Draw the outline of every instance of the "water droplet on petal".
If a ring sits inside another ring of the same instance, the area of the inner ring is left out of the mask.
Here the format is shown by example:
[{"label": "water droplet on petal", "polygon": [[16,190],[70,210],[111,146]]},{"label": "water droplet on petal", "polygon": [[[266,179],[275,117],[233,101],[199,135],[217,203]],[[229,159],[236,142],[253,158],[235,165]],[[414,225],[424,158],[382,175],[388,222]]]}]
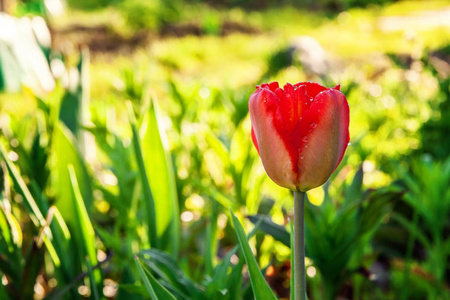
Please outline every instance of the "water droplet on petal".
[{"label": "water droplet on petal", "polygon": [[349,142],[348,145],[349,147],[351,144],[351,142]]},{"label": "water droplet on petal", "polygon": [[304,155],[301,155],[300,158],[301,159],[303,160],[304,159]]},{"label": "water droplet on petal", "polygon": [[303,136],[302,139],[303,142],[307,142],[308,141],[308,137],[307,136]]},{"label": "water droplet on petal", "polygon": [[314,129],[315,127],[316,129],[317,125],[315,122],[311,122],[310,124],[310,128]]},{"label": "water droplet on petal", "polygon": [[310,99],[311,103],[314,99],[312,96]]}]

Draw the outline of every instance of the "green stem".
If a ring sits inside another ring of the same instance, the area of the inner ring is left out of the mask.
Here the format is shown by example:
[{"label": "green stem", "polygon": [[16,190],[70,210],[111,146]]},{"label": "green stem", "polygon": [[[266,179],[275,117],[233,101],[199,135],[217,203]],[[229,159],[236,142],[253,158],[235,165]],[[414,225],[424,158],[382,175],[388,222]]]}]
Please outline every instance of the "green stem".
[{"label": "green stem", "polygon": [[294,245],[293,249],[294,253],[294,275],[295,283],[294,287],[295,295],[295,300],[306,300],[306,283],[305,260],[305,238],[304,217],[305,197],[305,193],[298,191],[294,191]]},{"label": "green stem", "polygon": [[417,210],[414,211],[413,220],[413,230],[410,231],[410,235],[407,244],[407,250],[405,259],[405,263],[403,275],[403,286],[402,293],[400,299],[404,300],[408,299],[410,275],[410,271],[412,259],[414,243],[416,238],[416,234],[419,214],[418,214]]}]

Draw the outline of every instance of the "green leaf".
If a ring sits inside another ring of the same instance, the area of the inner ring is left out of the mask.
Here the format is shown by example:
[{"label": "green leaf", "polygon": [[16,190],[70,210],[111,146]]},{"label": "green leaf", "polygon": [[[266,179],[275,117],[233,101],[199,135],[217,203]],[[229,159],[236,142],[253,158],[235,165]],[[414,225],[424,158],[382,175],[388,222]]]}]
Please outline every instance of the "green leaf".
[{"label": "green leaf", "polygon": [[44,217],[33,197],[14,164],[9,160],[6,150],[0,142],[0,153],[4,160],[6,164],[9,173],[13,181],[15,189],[19,194],[23,196],[25,205],[27,209],[30,213],[29,215],[35,226],[38,227],[43,226],[46,222]]},{"label": "green leaf", "polygon": [[41,270],[44,266],[44,247],[39,247],[35,239],[29,249],[24,258],[25,264],[22,274],[22,278],[20,288],[21,288],[20,295],[26,299],[32,299],[34,294],[34,286],[36,282],[36,278]]},{"label": "green leaf", "polygon": [[137,256],[135,256],[135,261],[138,268],[138,270],[146,288],[152,300],[159,300],[148,278],[145,273],[139,260]]},{"label": "green leaf", "polygon": [[393,186],[377,190],[370,194],[368,199],[366,201],[369,203],[364,208],[360,217],[360,224],[358,228],[358,234],[362,235],[376,228],[379,224],[383,216],[384,216],[392,209],[394,202],[401,198],[403,191],[399,187]]},{"label": "green leaf", "polygon": [[173,258],[173,257],[162,251],[155,249],[149,249],[147,250],[141,250],[139,253],[140,258],[160,277],[171,284],[174,292],[182,295],[185,299],[187,294],[193,299],[202,299],[203,293],[204,293],[202,287],[201,287],[186,276],[179,266],[179,265]]},{"label": "green leaf", "polygon": [[409,220],[402,216],[401,214],[397,213],[393,213],[391,217],[397,222],[410,232],[414,232],[415,236],[423,245],[428,251],[432,248],[432,245],[426,236],[423,232],[420,227],[416,226]]},{"label": "green leaf", "polygon": [[[74,202],[73,205],[75,208],[78,223],[77,231],[77,235],[79,238],[78,243],[82,242],[84,250],[84,254],[88,256],[91,265],[97,265],[97,257],[95,243],[95,233],[82,198],[80,190],[78,184],[73,166],[69,165],[68,167],[71,184],[72,198]],[[94,270],[94,274],[97,283],[100,279],[100,274],[98,270]]]},{"label": "green leaf", "polygon": [[350,186],[346,189],[345,198],[343,205],[340,210],[344,210],[345,209],[353,204],[357,203],[361,198],[362,194],[362,189],[363,177],[364,173],[361,165],[354,176],[353,180]]},{"label": "green leaf", "polygon": [[[138,267],[139,272],[144,283],[146,287],[152,298],[152,299],[171,300],[171,299],[176,300],[176,298],[163,286],[159,283],[149,271],[145,272],[143,267],[138,257],[136,256],[135,255],[135,260]],[[152,294],[153,291],[153,296]]]},{"label": "green leaf", "polygon": [[290,235],[289,233],[284,226],[279,225],[273,222],[269,216],[263,215],[255,215],[251,216],[248,216],[248,218],[252,223],[257,224],[259,221],[260,223],[259,229],[270,235],[288,247],[290,247]]},{"label": "green leaf", "polygon": [[209,146],[218,156],[221,160],[224,165],[225,170],[230,170],[231,164],[230,158],[229,151],[225,145],[224,145],[220,139],[209,132],[205,132],[205,139]]},{"label": "green leaf", "polygon": [[79,62],[77,66],[77,71],[79,76],[69,76],[69,87],[66,91],[61,101],[59,114],[59,118],[73,134],[82,148],[85,147],[81,133],[81,129],[83,125],[83,115],[88,108],[87,108],[89,97],[89,53],[87,50],[83,50],[81,54]]},{"label": "green leaf", "polygon": [[[19,223],[13,215],[9,211],[5,209],[0,201],[0,232],[1,236],[0,241],[0,272],[9,276],[18,283],[20,279],[20,274],[22,271],[22,244],[23,234]],[[0,197],[1,199],[1,192]]]},{"label": "green leaf", "polygon": [[93,202],[93,196],[91,178],[88,173],[86,165],[79,151],[75,145],[75,139],[73,135],[62,122],[60,122],[55,125],[52,138],[52,149],[51,153],[53,165],[52,186],[55,191],[57,200],[55,204],[65,221],[70,226],[76,226],[77,218],[75,213],[76,209],[74,205],[73,194],[69,188],[72,184],[67,166],[72,164],[79,189],[85,206],[89,212]]},{"label": "green leaf", "polygon": [[259,300],[273,299],[277,299],[275,295],[265,280],[263,275],[260,269],[248,243],[246,237],[244,230],[242,226],[239,221],[230,209],[230,212],[235,229],[239,242],[241,250],[244,255],[245,260],[247,264],[251,283],[255,298]]},{"label": "green leaf", "polygon": [[219,265],[217,265],[213,272],[213,275],[210,283],[207,288],[207,292],[209,296],[210,295],[215,292],[215,291],[224,289],[226,286],[228,274],[229,267],[232,266],[230,259],[237,251],[239,246],[235,246],[226,254]]},{"label": "green leaf", "polygon": [[99,293],[98,295],[98,290],[96,285],[95,278],[91,263],[90,262],[88,258],[86,256],[86,259],[87,269],[91,286],[92,293],[95,300],[100,300]]},{"label": "green leaf", "polygon": [[127,105],[132,133],[133,137],[132,139],[139,171],[139,173],[143,189],[144,202],[144,206],[146,211],[146,224],[148,228],[149,234],[149,238],[151,246],[157,248],[159,244],[157,231],[157,224],[155,206],[153,195],[150,186],[146,170],[142,152],[140,144],[140,140],[138,132],[136,126],[136,122],[134,113],[133,108],[130,102],[127,102]]},{"label": "green leaf", "polygon": [[[159,243],[166,243],[161,246],[176,258],[178,254],[180,235],[180,230],[179,211],[174,169],[169,151],[167,138],[162,127],[159,109],[156,101],[152,101],[152,104],[143,121],[143,129],[144,131],[142,148],[145,165],[155,205],[155,211],[157,216],[157,233],[160,238]],[[166,234],[168,238],[161,238]]]}]

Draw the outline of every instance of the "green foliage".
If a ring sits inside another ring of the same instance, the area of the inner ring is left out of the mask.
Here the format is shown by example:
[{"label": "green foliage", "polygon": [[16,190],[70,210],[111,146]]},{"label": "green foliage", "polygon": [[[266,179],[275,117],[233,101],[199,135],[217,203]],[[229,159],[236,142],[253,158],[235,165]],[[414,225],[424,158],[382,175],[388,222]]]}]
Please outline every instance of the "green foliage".
[{"label": "green foliage", "polygon": [[138,269],[142,279],[143,280],[148,292],[149,292],[150,296],[153,300],[164,299],[176,299],[175,297],[156,280],[150,272],[145,273],[145,272],[140,261],[139,262],[139,258],[135,257],[136,264],[138,267]]},{"label": "green foliage", "polygon": [[119,5],[120,11],[129,25],[136,30],[143,29],[161,29],[166,25],[174,23],[180,19],[181,9],[181,1],[177,0],[171,0],[165,1],[161,0],[147,1],[127,0],[129,1],[123,1]]},{"label": "green foliage", "polygon": [[[179,38],[153,38],[144,52],[138,45],[132,53],[94,53],[90,64],[86,52],[81,60],[74,54],[62,54],[67,73],[50,94],[36,96],[27,89],[18,94],[0,94],[0,174],[0,299],[44,297],[51,299],[107,298],[128,299],[240,299],[289,298],[290,249],[292,228],[287,228],[292,209],[292,194],[274,185],[266,176],[250,138],[248,98],[259,79],[285,81],[320,80],[305,74],[299,65],[285,59],[290,39],[301,34],[313,35],[331,55],[330,75],[323,79],[329,87],[339,82],[351,105],[351,143],[341,166],[323,188],[310,191],[306,215],[308,269],[317,273],[308,277],[308,294],[315,298],[443,299],[447,298],[449,249],[448,206],[449,169],[447,139],[448,83],[443,62],[448,62],[447,33],[440,29],[418,30],[414,39],[406,41],[400,32],[387,33],[377,27],[379,17],[423,9],[423,4],[400,3],[396,6],[349,10],[338,16],[324,12],[305,12],[291,7],[314,4],[290,0],[264,11],[262,5],[273,6],[274,1],[224,1],[221,6],[203,5],[202,1],[69,1],[69,5],[84,9],[108,6],[108,10],[70,11],[67,23],[100,22],[106,17],[127,34],[137,29],[161,30],[168,26],[195,25],[208,35]],[[249,26],[260,34],[234,34],[219,38],[224,20],[238,28]],[[355,5],[365,5],[368,1],[321,1],[313,5],[342,9]],[[0,48],[0,70],[11,67],[4,50]],[[404,199],[393,179],[398,178],[408,191]],[[429,152],[434,160],[413,158]],[[247,5],[259,10],[244,10],[235,5]],[[380,264],[387,269],[384,273],[375,273]],[[61,20],[55,19],[54,28],[58,33]],[[242,227],[253,228],[247,237]],[[0,77],[4,85],[12,78]],[[391,285],[381,288],[382,279]],[[394,246],[385,242],[395,240]]]},{"label": "green foliage", "polygon": [[341,204],[336,208],[325,192],[324,202],[318,207],[309,204],[305,214],[306,226],[306,240],[311,242],[306,243],[306,255],[312,259],[316,268],[320,271],[325,293],[325,299],[334,299],[347,279],[364,264],[364,253],[367,246],[367,242],[393,206],[393,202],[399,199],[402,191],[394,186],[374,191],[362,192],[358,177],[363,173],[356,174],[352,185],[359,185],[354,192],[350,187],[345,193]]},{"label": "green foliage", "polygon": [[249,269],[249,274],[253,291],[255,298],[263,300],[268,299],[277,299],[271,289],[266,282],[263,276],[255,258],[247,241],[244,230],[238,219],[236,217],[230,210],[234,227],[235,227],[236,233],[238,237],[240,248],[244,256],[246,262]]},{"label": "green foliage", "polygon": [[450,143],[447,137],[447,132],[450,125],[450,78],[442,72],[446,72],[440,67],[443,63],[450,55],[450,46],[447,45],[423,58],[425,66],[436,76],[438,83],[438,91],[435,97],[435,103],[432,116],[427,122],[423,124],[420,130],[421,134],[421,148],[418,149],[417,153],[428,153],[439,159],[446,159],[450,154]]},{"label": "green foliage", "polygon": [[[411,221],[399,212],[393,215],[394,220],[410,232],[413,246],[415,239],[423,246],[426,252],[426,256],[423,264],[425,268],[434,278],[435,283],[431,284],[427,287],[427,292],[431,297],[438,298],[440,297],[445,298],[449,296],[448,291],[444,288],[444,284],[446,276],[447,266],[442,262],[447,262],[450,256],[450,240],[448,234],[449,226],[447,217],[450,212],[450,195],[448,188],[450,181],[450,159],[440,162],[435,162],[428,156],[423,156],[422,159],[412,160],[410,173],[405,172],[405,170],[400,169],[403,179],[408,189],[408,193],[405,196],[405,201],[411,208],[415,216]],[[405,285],[408,285],[409,278],[408,269],[405,269]]]},{"label": "green foliage", "polygon": [[[361,167],[356,173],[350,185],[343,184],[340,190],[341,197],[336,199],[330,199],[327,187],[330,183],[325,184],[325,191],[321,206],[316,206],[308,202],[305,214],[306,231],[305,235],[306,245],[306,256],[312,260],[314,265],[320,272],[321,283],[325,292],[321,297],[325,299],[335,299],[343,285],[350,278],[362,267],[371,263],[370,258],[364,255],[367,250],[367,241],[371,239],[383,219],[391,210],[395,202],[401,198],[402,191],[400,187],[393,186],[375,190],[364,191],[362,188],[363,174]],[[289,234],[285,228],[272,222],[268,217],[258,216],[249,216],[252,222],[259,220],[261,224],[259,228],[279,241],[288,246],[290,245]]]},{"label": "green foliage", "polygon": [[157,101],[152,101],[148,113],[144,116],[142,129],[143,133],[143,153],[145,153],[145,161],[147,173],[155,204],[155,212],[157,216],[157,222],[158,234],[165,245],[161,245],[163,249],[167,249],[172,253],[175,258],[178,255],[180,234],[179,215],[177,192],[173,165],[169,151],[167,138],[161,122],[161,115],[159,110]]}]

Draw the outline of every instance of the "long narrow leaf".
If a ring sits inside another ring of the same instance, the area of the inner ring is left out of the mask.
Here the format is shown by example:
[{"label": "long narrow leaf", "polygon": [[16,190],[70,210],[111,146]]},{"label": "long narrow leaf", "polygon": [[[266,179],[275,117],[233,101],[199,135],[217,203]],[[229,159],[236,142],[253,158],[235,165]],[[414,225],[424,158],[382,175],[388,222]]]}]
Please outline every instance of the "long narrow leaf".
[{"label": "long narrow leaf", "polygon": [[[76,210],[76,215],[78,220],[79,228],[78,226],[80,240],[77,242],[82,242],[84,247],[85,253],[88,257],[91,265],[97,265],[97,260],[95,242],[95,233],[82,198],[80,190],[78,184],[73,166],[69,164],[68,168],[73,196],[72,198],[74,202],[73,206],[74,206]],[[95,278],[97,282],[100,278],[100,274],[96,269],[95,274]]]},{"label": "long narrow leaf", "polygon": [[135,263],[136,261],[136,266],[137,266],[143,282],[144,282],[145,287],[147,290],[149,294],[151,299],[155,300],[159,300],[158,296],[156,296],[155,290],[154,290],[150,281],[145,274],[144,269],[143,269],[138,257],[136,255],[134,258]]},{"label": "long narrow leaf", "polygon": [[142,267],[141,263],[138,258],[139,257],[135,256],[135,260],[138,270],[146,288],[152,300],[159,300],[151,284]]},{"label": "long narrow leaf", "polygon": [[263,215],[254,215],[252,216],[248,216],[248,218],[252,223],[257,224],[259,221],[260,223],[259,229],[270,235],[288,247],[290,246],[290,235],[286,228],[273,222],[270,218],[269,216]]},{"label": "long narrow leaf", "polygon": [[73,212],[77,209],[72,205],[74,204],[72,191],[70,190],[71,180],[67,166],[72,164],[81,195],[88,212],[91,207],[93,202],[92,181],[87,169],[85,162],[76,146],[75,138],[70,130],[61,122],[55,124],[52,139],[51,160],[53,165],[52,180],[52,186],[56,194],[57,199],[56,204],[65,221],[69,227],[76,226],[76,216]]},{"label": "long narrow leaf", "polygon": [[138,164],[139,173],[143,188],[144,200],[144,204],[147,216],[147,223],[149,234],[149,238],[151,246],[158,249],[158,234],[154,199],[152,193],[146,171],[140,143],[139,135],[136,126],[136,122],[134,114],[133,109],[130,102],[127,102],[127,105],[132,133],[133,137],[132,139],[135,152],[136,159]]},{"label": "long narrow leaf", "polygon": [[[171,253],[174,257],[178,257],[178,252],[180,236],[180,228],[179,213],[176,184],[173,165],[168,148],[168,142],[163,128],[161,124],[159,109],[156,101],[152,101],[152,104],[144,119],[143,126],[144,131],[142,148],[143,152],[143,157],[154,201],[156,216],[157,214],[157,232],[160,239],[161,248]],[[161,238],[165,233],[171,238]]]},{"label": "long narrow leaf", "polygon": [[256,299],[261,300],[270,300],[277,299],[275,295],[265,280],[263,275],[260,269],[248,243],[246,237],[243,227],[230,209],[230,213],[232,217],[232,221],[234,225],[236,233],[237,234],[241,250],[244,255],[245,260],[247,264],[251,283],[254,294]]},{"label": "long narrow leaf", "polygon": [[86,258],[87,270],[88,273],[91,286],[92,293],[95,300],[100,300],[99,293],[98,295],[98,290],[96,286],[94,273],[92,267],[92,266],[88,258]]},{"label": "long narrow leaf", "polygon": [[4,160],[6,164],[9,173],[13,181],[16,191],[23,196],[25,205],[31,214],[29,215],[35,226],[39,227],[45,225],[45,219],[43,215],[31,194],[28,188],[23,180],[14,164],[10,161],[6,152],[2,144],[0,142],[0,153]]},{"label": "long narrow leaf", "polygon": [[170,293],[164,286],[160,284],[148,270],[145,271],[142,265],[137,256],[135,256],[135,260],[137,265],[138,265],[139,272],[147,288],[147,283],[149,283],[154,293],[157,298],[155,299],[168,300],[176,300],[175,296]]},{"label": "long narrow leaf", "polygon": [[202,296],[203,292],[202,288],[197,284],[187,277],[181,269],[178,263],[171,256],[166,253],[156,249],[149,249],[140,251],[140,256],[147,265],[159,276],[163,278],[168,282],[170,282],[172,286],[184,294],[189,295],[194,299],[197,299]]}]

